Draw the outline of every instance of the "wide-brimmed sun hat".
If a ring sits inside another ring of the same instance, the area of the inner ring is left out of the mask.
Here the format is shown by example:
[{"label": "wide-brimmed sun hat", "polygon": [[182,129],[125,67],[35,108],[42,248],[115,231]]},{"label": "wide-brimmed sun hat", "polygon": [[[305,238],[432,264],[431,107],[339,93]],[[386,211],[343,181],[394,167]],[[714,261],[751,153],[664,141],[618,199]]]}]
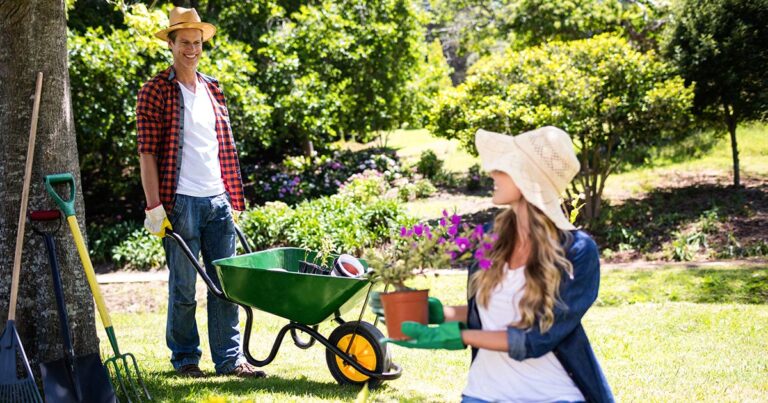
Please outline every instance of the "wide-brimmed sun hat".
[{"label": "wide-brimmed sun hat", "polygon": [[550,218],[557,227],[563,230],[571,230],[576,229],[566,217],[561,205],[561,196],[580,168],[570,136],[564,131],[551,125],[514,136],[496,133],[480,129],[476,132],[475,143],[480,156],[483,170],[490,172],[496,170],[507,173],[513,180],[528,203],[534,205]]},{"label": "wide-brimmed sun hat", "polygon": [[169,40],[168,33],[181,29],[189,28],[202,30],[203,36],[203,42],[208,41],[216,32],[216,27],[209,23],[202,22],[196,10],[192,8],[175,7],[170,12],[169,27],[154,34],[156,37],[165,41]]}]

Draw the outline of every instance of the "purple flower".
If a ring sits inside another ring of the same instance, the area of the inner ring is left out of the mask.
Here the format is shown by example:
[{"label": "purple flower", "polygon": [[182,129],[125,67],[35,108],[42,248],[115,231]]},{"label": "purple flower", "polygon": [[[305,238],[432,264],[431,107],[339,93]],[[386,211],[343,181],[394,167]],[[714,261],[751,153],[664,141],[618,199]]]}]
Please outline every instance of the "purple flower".
[{"label": "purple flower", "polygon": [[471,245],[469,239],[464,237],[460,237],[456,238],[455,243],[459,251],[462,252],[466,251]]},{"label": "purple flower", "polygon": [[402,237],[406,237],[407,231],[407,229],[404,225],[400,230],[400,236]]},{"label": "purple flower", "polygon": [[448,214],[447,210],[444,209],[442,212],[443,217],[448,217],[449,214]]},{"label": "purple flower", "polygon": [[429,226],[425,226],[424,228],[424,232],[427,238],[430,240],[432,239],[432,234]]},{"label": "purple flower", "polygon": [[487,270],[492,266],[492,262],[490,260],[484,259],[480,259],[478,263],[478,266],[483,270]]},{"label": "purple flower", "polygon": [[442,218],[439,220],[439,224],[441,227],[445,227],[447,224],[446,220],[444,219],[446,218]]},{"label": "purple flower", "polygon": [[420,224],[418,224],[413,227],[414,232],[417,236],[421,236],[423,232],[423,226]]},{"label": "purple flower", "polygon": [[455,214],[451,216],[451,220],[454,225],[458,225],[461,221],[461,216]]},{"label": "purple flower", "polygon": [[445,243],[446,241],[446,239],[442,237],[440,237],[437,242],[438,245],[441,245]]},{"label": "purple flower", "polygon": [[458,233],[458,226],[454,226],[456,225],[452,226],[447,230],[448,234],[453,237],[454,236]]}]

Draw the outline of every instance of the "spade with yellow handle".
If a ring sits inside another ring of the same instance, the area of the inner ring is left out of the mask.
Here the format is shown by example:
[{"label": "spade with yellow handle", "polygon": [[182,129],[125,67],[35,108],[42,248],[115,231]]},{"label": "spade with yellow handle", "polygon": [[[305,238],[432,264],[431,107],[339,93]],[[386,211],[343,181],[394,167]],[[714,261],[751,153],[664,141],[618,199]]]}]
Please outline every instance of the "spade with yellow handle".
[{"label": "spade with yellow handle", "polygon": [[[132,397],[140,401],[144,398],[151,401],[151,397],[144,383],[135,358],[133,354],[120,352],[110,317],[98,284],[95,275],[91,260],[78,224],[75,214],[74,204],[75,196],[75,181],[72,173],[63,173],[45,176],[45,184],[46,190],[56,203],[65,216],[73,236],[91,290],[102,322],[115,356],[105,360],[105,364],[117,382],[124,396],[130,402]],[[62,199],[53,187],[57,185],[67,185],[69,189],[69,196],[67,200]]]}]

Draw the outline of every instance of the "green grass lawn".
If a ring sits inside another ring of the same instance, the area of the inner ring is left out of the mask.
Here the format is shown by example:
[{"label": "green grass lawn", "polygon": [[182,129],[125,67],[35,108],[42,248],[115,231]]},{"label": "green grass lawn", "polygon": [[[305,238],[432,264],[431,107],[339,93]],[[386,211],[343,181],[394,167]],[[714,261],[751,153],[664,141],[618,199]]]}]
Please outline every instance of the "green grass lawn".
[{"label": "green grass lawn", "polygon": [[[627,172],[611,175],[606,182],[605,196],[610,198],[614,195],[629,192],[633,194],[646,192],[656,187],[661,179],[671,176],[692,174],[722,176],[728,179],[723,183],[728,184],[732,182],[733,164],[730,138],[726,135],[716,141],[712,148],[694,157],[686,158],[673,158],[662,155],[654,159],[651,166],[636,168]],[[739,126],[737,130],[737,136],[740,164],[740,172],[742,177],[753,177],[768,178],[768,125],[756,123]]]},{"label": "green grass lawn", "polygon": [[[687,269],[678,266],[658,269],[627,269],[604,271],[599,302],[586,315],[584,323],[618,401],[764,401],[768,393],[768,275],[768,265],[754,265],[721,269]],[[163,303],[160,312],[136,314],[117,313],[113,315],[117,337],[124,352],[134,353],[143,369],[147,384],[156,401],[267,401],[352,401],[360,388],[337,386],[326,366],[324,349],[317,346],[302,351],[286,339],[275,361],[264,368],[270,377],[260,380],[243,380],[227,377],[208,377],[202,380],[180,379],[172,374],[164,341],[165,312]],[[410,350],[393,346],[394,360],[403,367],[403,376],[371,392],[371,401],[457,401],[465,384],[469,361],[469,350],[460,352]],[[414,286],[428,289],[447,304],[461,304],[465,295],[465,274],[418,278]],[[263,359],[267,354],[284,320],[262,312],[257,312],[251,351],[256,358]],[[198,321],[203,331],[203,371],[213,372],[207,345],[205,310],[198,309]],[[104,357],[110,356],[103,331],[99,329]],[[321,325],[320,332],[326,336],[334,329],[329,322]],[[349,314],[344,317],[349,320],[355,315]]]}]

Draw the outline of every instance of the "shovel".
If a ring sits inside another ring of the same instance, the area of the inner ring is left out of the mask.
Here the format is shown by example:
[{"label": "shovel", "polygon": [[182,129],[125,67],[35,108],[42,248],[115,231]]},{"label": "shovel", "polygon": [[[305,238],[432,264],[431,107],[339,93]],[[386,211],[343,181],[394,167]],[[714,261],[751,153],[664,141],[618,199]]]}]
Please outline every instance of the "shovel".
[{"label": "shovel", "polygon": [[[43,402],[34,380],[31,369],[15,326],[15,316],[24,232],[24,228],[32,166],[43,75],[40,71],[37,77],[29,140],[26,159],[18,229],[17,234],[12,276],[8,318],[6,326],[0,338],[0,402]],[[18,377],[19,366],[25,373],[23,377]]]},{"label": "shovel", "polygon": [[[65,216],[73,236],[90,287],[102,322],[114,353],[114,357],[108,358],[104,363],[117,381],[123,396],[130,402],[133,396],[138,402],[145,398],[151,401],[151,397],[144,383],[136,360],[133,354],[129,353],[121,354],[114,331],[111,320],[98,284],[89,254],[75,216],[74,204],[75,196],[75,181],[71,173],[61,173],[63,174],[46,175],[45,180],[45,186],[48,193],[55,201]],[[70,190],[68,200],[63,200],[52,186],[58,184],[67,184]]]},{"label": "shovel", "polygon": [[[44,238],[50,265],[53,287],[57,305],[64,350],[64,357],[54,361],[42,363],[41,368],[44,392],[47,402],[53,403],[84,402],[116,402],[115,394],[106,370],[102,363],[98,352],[75,358],[61,280],[52,233],[41,230],[33,224],[33,231]],[[61,224],[61,213],[57,210],[49,211],[33,211],[28,214],[31,222],[48,222],[56,220],[59,226],[53,232],[58,231]]]}]

